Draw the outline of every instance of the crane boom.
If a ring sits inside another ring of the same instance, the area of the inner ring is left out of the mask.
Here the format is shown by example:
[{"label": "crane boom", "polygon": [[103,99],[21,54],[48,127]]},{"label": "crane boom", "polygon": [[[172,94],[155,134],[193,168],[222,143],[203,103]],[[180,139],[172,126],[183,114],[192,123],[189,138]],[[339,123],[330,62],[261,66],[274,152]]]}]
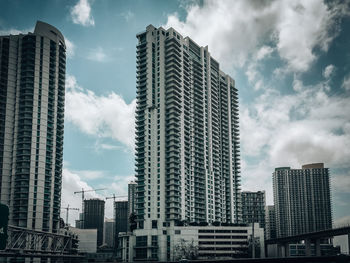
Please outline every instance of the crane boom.
[{"label": "crane boom", "polygon": [[68,206],[60,209],[65,209],[66,211],[66,225],[68,225],[68,218],[69,210],[75,210],[79,211],[79,208],[73,208],[69,207],[69,203]]},{"label": "crane boom", "polygon": [[[114,221],[113,228],[113,232],[115,235],[115,231],[116,217],[116,207],[115,200],[116,198],[129,197],[127,196],[116,196],[114,193],[113,196],[107,197],[105,198],[106,200],[111,199],[113,199],[113,213]],[[116,245],[115,242],[116,237],[114,237],[113,240],[113,247],[115,248]]]},{"label": "crane boom", "polygon": [[106,188],[95,189],[85,190],[84,189],[83,187],[81,191],[75,191],[74,194],[78,194],[81,193],[82,195],[82,210],[83,220],[82,218],[81,222],[82,220],[81,227],[84,228],[84,202],[85,198],[84,193],[89,192],[94,192],[104,190],[106,190]]}]

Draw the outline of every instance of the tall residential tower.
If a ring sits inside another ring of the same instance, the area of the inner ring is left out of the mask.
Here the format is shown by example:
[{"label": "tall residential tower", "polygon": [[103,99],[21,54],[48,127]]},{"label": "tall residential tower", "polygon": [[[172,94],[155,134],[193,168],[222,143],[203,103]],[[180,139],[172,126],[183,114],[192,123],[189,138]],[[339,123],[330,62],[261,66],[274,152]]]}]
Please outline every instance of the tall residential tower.
[{"label": "tall residential tower", "polygon": [[240,181],[240,155],[238,109],[238,95],[234,80],[229,76],[220,70],[219,64],[210,54],[207,47],[201,47],[188,37],[183,37],[172,28],[166,30],[149,25],[146,31],[138,34],[137,57],[137,98],[136,121],[136,150],[137,206],[136,211],[139,223],[138,228],[149,228],[183,220],[190,222],[241,222]]},{"label": "tall residential tower", "polygon": [[254,192],[248,191],[244,191],[241,193],[242,201],[242,219],[244,223],[259,223],[260,227],[264,229],[265,229],[265,214],[266,198],[265,191],[260,191]]},{"label": "tall residential tower", "polygon": [[294,235],[321,230],[327,229],[332,227],[332,215],[330,193],[329,170],[325,168],[323,163],[315,163],[315,164],[302,165],[302,169],[291,169],[288,167],[276,168],[273,174],[273,183],[274,201],[276,221],[276,232],[277,238],[281,237]]},{"label": "tall residential tower", "polygon": [[58,229],[60,212],[63,151],[64,114],[66,48],[63,35],[54,27],[45,23],[38,21],[35,28],[34,33],[4,36],[0,36],[0,202],[9,206],[10,210],[9,224],[26,228],[54,232]]}]

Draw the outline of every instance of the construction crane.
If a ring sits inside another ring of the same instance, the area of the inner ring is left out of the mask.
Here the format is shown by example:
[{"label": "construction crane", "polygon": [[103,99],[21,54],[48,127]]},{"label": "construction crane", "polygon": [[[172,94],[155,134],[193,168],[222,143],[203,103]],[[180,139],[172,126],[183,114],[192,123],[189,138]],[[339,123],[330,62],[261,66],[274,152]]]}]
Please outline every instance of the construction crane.
[{"label": "construction crane", "polygon": [[113,200],[115,203],[115,199],[120,198],[129,197],[127,196],[116,196],[114,193],[113,196],[109,197],[106,197],[106,200],[110,199],[114,199]]},{"label": "construction crane", "polygon": [[69,207],[69,203],[68,206],[60,209],[65,209],[66,211],[66,225],[68,225],[68,218],[69,210],[75,210],[79,211],[79,208],[73,208]]},{"label": "construction crane", "polygon": [[[106,188],[94,189],[88,190],[84,190],[84,189],[83,187],[81,191],[75,191],[74,194],[78,194],[81,193],[82,195],[82,212],[83,218],[84,216],[84,199],[85,201],[84,196],[85,198],[84,194],[87,192],[94,192],[104,190],[106,190]],[[84,218],[81,221],[83,221],[82,224],[82,228],[83,228]]]}]

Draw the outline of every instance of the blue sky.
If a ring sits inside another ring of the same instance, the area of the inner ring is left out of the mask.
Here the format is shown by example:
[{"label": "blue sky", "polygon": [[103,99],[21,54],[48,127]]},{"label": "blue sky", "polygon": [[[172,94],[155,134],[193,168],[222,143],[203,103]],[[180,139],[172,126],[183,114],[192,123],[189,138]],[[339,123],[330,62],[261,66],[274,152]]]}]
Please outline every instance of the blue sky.
[{"label": "blue sky", "polygon": [[[324,162],[330,169],[332,180],[332,198],[335,223],[349,222],[350,201],[350,34],[350,2],[313,0],[249,1],[244,0],[228,1],[158,1],[66,0],[30,1],[0,0],[0,35],[32,31],[37,20],[42,20],[58,28],[66,38],[67,50],[67,66],[63,189],[62,206],[81,207],[80,198],[72,193],[82,188],[109,188],[96,194],[88,194],[87,197],[101,197],[126,194],[128,181],[134,178],[134,160],[133,151],[135,98],[136,94],[136,35],[150,24],[167,28],[171,26],[184,35],[189,36],[202,46],[208,45],[212,56],[218,60],[222,69],[234,78],[239,92],[242,159],[242,190],[267,190],[267,204],[273,204],[271,177],[275,167],[286,166],[299,169],[303,163]],[[112,217],[111,202],[107,201],[106,215]],[[70,222],[77,218],[78,214],[72,211],[70,215]]]}]

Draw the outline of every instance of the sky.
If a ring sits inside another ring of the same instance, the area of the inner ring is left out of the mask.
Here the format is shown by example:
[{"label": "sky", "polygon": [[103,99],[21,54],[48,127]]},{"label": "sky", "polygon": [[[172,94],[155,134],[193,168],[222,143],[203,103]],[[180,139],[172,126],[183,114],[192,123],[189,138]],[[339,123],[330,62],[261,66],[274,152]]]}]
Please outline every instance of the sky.
[{"label": "sky", "polygon": [[[67,49],[63,184],[62,195],[62,206],[81,208],[81,196],[72,193],[81,189],[107,188],[101,191],[85,193],[87,198],[97,197],[102,198],[114,195],[123,196],[127,195],[127,183],[134,178],[134,113],[136,105],[136,34],[145,30],[149,24],[167,29],[173,27],[184,36],[189,36],[201,46],[208,46],[211,54],[220,64],[220,68],[234,78],[239,91],[242,181],[242,191],[266,190],[266,204],[273,204],[272,173],[276,167],[300,168],[304,163],[323,162],[330,170],[334,224],[350,223],[350,35],[350,1],[294,0],[265,0],[261,1],[243,0],[228,1],[220,0],[187,1],[179,0],[39,0],[0,0],[0,35],[33,32],[37,20],[47,22],[60,30],[65,38]],[[106,217],[113,218],[112,199],[106,201]],[[69,222],[74,225],[74,220],[78,218],[78,211],[70,211]],[[65,209],[61,215],[65,220]]]}]

